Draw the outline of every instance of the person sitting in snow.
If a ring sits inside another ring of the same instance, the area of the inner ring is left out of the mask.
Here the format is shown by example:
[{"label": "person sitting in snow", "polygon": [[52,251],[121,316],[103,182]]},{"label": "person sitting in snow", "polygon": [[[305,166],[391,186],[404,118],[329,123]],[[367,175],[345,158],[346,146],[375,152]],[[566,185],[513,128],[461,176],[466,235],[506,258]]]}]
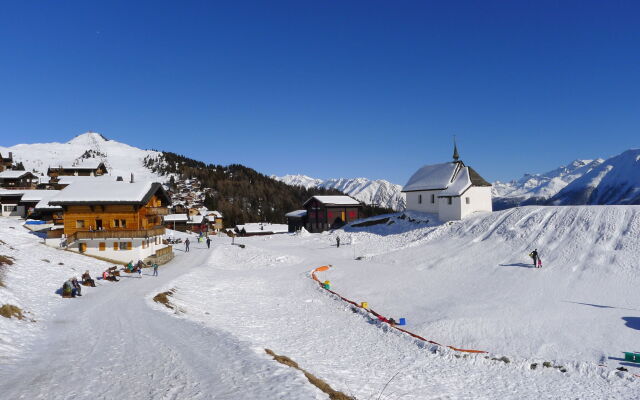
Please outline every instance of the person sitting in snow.
[{"label": "person sitting in snow", "polygon": [[87,286],[89,286],[96,287],[95,282],[91,277],[88,269],[85,273],[83,273],[81,277],[82,279],[82,283]]},{"label": "person sitting in snow", "polygon": [[75,290],[75,294],[78,296],[82,296],[81,291],[81,286],[78,281],[76,277],[73,277],[71,280],[72,286],[73,284],[73,289]]},{"label": "person sitting in snow", "polygon": [[62,288],[62,296],[65,297],[75,297],[75,295],[73,291],[73,286],[70,280],[68,280],[64,282]]}]

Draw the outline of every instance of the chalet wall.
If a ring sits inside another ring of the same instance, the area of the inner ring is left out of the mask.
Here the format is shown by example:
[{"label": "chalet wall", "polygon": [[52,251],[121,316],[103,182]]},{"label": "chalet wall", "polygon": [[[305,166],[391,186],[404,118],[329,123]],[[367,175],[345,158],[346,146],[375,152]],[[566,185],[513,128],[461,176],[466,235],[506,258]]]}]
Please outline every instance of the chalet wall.
[{"label": "chalet wall", "polygon": [[[160,237],[147,239],[127,239],[115,240],[111,239],[99,240],[81,240],[68,247],[69,251],[79,252],[80,243],[86,244],[85,254],[116,260],[125,264],[131,261],[136,262],[144,259],[152,255],[157,251],[168,246],[163,244]],[[131,241],[131,249],[127,249],[126,245],[123,250],[120,243],[126,243]],[[118,250],[114,250],[114,242],[119,242]],[[100,243],[104,243],[104,250],[100,250]],[[145,248],[142,247],[142,241],[145,241]]]}]

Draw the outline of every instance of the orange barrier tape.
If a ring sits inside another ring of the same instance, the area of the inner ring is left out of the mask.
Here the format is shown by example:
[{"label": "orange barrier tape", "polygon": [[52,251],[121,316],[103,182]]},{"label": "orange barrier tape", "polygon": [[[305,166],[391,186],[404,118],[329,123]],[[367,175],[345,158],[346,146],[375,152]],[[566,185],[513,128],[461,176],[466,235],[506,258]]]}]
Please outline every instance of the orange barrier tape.
[{"label": "orange barrier tape", "polygon": [[321,281],[317,277],[315,273],[329,270],[333,266],[328,265],[326,266],[322,266],[315,269],[311,272],[312,279],[318,282],[322,288],[338,297],[342,300],[354,306],[362,309],[372,314],[381,321],[387,323],[390,327],[394,328],[415,338],[437,346],[446,347],[458,352],[477,353],[486,353],[488,351],[468,349],[462,349],[451,346],[446,346],[430,340],[404,329],[400,328],[394,324],[389,323],[389,319],[376,312],[372,309],[363,308],[357,303],[340,295],[340,294],[324,287]]}]

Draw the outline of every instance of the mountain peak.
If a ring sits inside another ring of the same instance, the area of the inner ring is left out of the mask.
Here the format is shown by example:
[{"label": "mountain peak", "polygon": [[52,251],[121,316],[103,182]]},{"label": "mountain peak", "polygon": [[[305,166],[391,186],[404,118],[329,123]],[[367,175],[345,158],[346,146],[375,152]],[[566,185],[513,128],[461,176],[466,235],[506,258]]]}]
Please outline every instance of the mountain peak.
[{"label": "mountain peak", "polygon": [[70,144],[81,144],[94,143],[96,142],[101,143],[110,140],[101,134],[96,132],[89,131],[84,133],[83,133],[76,136],[67,143]]}]

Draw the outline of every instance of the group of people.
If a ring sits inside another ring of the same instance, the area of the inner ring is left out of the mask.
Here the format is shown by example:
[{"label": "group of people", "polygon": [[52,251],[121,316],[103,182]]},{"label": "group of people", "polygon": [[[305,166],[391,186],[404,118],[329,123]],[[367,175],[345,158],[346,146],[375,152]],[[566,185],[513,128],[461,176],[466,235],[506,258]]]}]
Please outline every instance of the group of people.
[{"label": "group of people", "polygon": [[[75,298],[77,296],[82,296],[82,287],[80,283],[76,277],[72,277],[63,283],[62,290],[62,296]],[[82,275],[82,285],[95,287],[95,281],[91,277],[88,270]]]},{"label": "group of people", "polygon": [[533,267],[536,268],[542,268],[542,262],[541,260],[538,252],[537,249],[535,249],[528,255],[532,258],[533,262]]},{"label": "group of people", "polygon": [[[207,248],[210,248],[211,240],[209,236],[206,236],[206,240],[205,237],[201,235],[201,236],[198,237],[198,242],[206,241]],[[189,252],[190,250],[190,241],[188,237],[184,242],[185,246],[185,252]]]}]

